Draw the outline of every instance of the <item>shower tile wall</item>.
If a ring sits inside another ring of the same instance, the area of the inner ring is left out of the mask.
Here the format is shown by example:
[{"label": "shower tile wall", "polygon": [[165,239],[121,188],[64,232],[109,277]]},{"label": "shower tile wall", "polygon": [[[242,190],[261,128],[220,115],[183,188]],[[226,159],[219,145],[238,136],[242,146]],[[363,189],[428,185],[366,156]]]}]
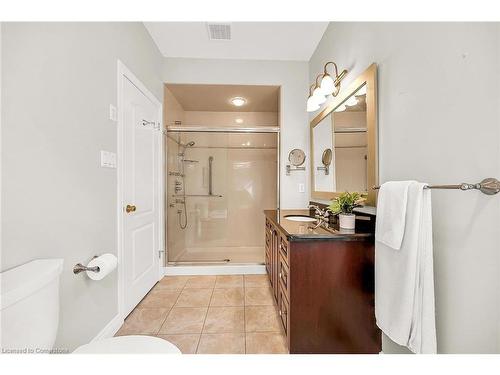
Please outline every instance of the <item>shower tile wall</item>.
[{"label": "shower tile wall", "polygon": [[[255,133],[251,134],[219,133],[185,133],[170,133],[171,137],[183,143],[194,141],[196,146],[186,149],[184,159],[185,183],[186,195],[206,195],[202,197],[187,197],[186,202],[188,217],[188,227],[184,230],[180,230],[177,210],[183,210],[183,205],[177,204],[173,207],[168,207],[168,261],[217,261],[229,258],[234,263],[263,263],[264,259],[264,209],[277,208],[277,134]],[[168,143],[168,171],[181,171],[177,144],[169,138]],[[213,178],[212,193],[223,197],[206,197],[209,191],[208,180],[208,158],[213,156]],[[173,202],[172,193],[177,177],[169,176],[167,185],[168,189],[168,204]]]}]

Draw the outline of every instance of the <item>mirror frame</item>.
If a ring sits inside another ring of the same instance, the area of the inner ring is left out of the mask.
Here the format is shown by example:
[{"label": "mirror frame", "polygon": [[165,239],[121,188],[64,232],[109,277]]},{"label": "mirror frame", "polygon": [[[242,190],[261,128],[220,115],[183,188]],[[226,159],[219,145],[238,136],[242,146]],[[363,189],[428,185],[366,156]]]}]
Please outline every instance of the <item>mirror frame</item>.
[{"label": "mirror frame", "polygon": [[[326,200],[331,200],[339,196],[342,192],[315,191],[314,163],[314,152],[313,129],[317,125],[364,85],[366,85],[367,127],[367,182],[368,196],[365,205],[374,206],[376,205],[377,192],[372,187],[378,185],[378,124],[377,101],[377,66],[374,62],[350,84],[346,89],[341,91],[337,97],[315,117],[310,122],[311,184],[311,198]],[[333,118],[332,120],[332,138],[334,129]]]}]

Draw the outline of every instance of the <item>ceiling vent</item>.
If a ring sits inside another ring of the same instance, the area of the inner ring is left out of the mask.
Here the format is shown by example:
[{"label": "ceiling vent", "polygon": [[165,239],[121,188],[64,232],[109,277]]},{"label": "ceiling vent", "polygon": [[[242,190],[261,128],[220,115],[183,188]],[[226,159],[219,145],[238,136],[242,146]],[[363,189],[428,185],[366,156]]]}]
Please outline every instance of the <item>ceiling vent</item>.
[{"label": "ceiling vent", "polygon": [[231,24],[227,23],[207,23],[208,32],[210,41],[211,40],[231,40]]}]

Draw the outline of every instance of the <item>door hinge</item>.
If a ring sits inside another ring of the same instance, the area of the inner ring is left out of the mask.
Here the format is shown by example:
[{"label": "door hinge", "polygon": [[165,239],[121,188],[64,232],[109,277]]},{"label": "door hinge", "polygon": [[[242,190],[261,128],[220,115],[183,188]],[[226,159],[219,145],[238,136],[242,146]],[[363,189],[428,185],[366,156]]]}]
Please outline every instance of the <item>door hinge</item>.
[{"label": "door hinge", "polygon": [[165,250],[158,250],[158,255],[161,260],[162,254],[163,252],[164,254]]}]

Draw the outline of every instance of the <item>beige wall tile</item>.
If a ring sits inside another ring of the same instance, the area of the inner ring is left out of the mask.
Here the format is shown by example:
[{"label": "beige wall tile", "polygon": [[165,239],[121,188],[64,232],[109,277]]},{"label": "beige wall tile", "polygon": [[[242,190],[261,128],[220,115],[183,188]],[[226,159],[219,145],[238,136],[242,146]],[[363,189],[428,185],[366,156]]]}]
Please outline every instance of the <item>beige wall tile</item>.
[{"label": "beige wall tile", "polygon": [[244,307],[209,307],[207,317],[203,329],[203,333],[225,333],[244,332]]},{"label": "beige wall tile", "polygon": [[205,307],[209,306],[210,300],[212,295],[213,289],[184,289],[181,293],[174,307]]},{"label": "beige wall tile", "polygon": [[245,322],[246,332],[281,332],[281,323],[276,308],[273,306],[245,306]]},{"label": "beige wall tile", "polygon": [[286,338],[283,333],[267,332],[254,332],[250,333],[246,333],[246,354],[287,354],[288,352],[286,342]]},{"label": "beige wall tile", "polygon": [[177,334],[175,335],[159,335],[157,336],[168,341],[175,345],[179,348],[183,354],[195,354],[197,349],[200,337],[200,334]]},{"label": "beige wall tile", "polygon": [[159,334],[170,334],[201,333],[207,312],[207,307],[197,307],[183,308],[173,307],[160,329]]},{"label": "beige wall tile", "polygon": [[245,354],[245,333],[235,333],[213,334],[207,334],[203,333],[201,337],[199,344],[197,353],[202,354]]},{"label": "beige wall tile", "polygon": [[244,297],[243,288],[226,288],[222,289],[214,289],[214,291],[210,302],[210,306],[244,306]]}]

